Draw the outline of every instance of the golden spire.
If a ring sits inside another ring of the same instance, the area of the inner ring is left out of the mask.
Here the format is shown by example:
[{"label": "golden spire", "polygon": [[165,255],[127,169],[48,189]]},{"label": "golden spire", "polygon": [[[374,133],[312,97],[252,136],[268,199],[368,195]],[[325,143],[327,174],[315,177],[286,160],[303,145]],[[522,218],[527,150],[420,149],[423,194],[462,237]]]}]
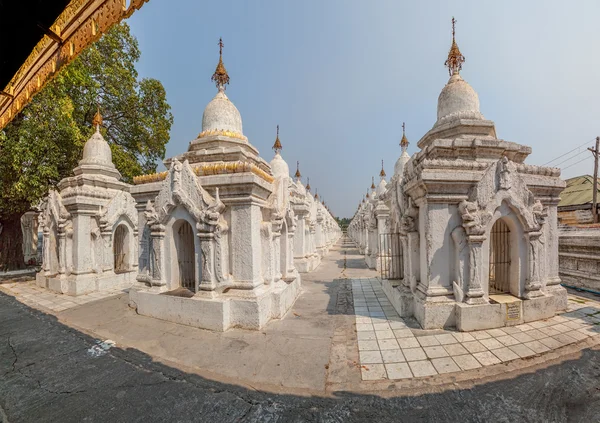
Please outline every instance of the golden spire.
[{"label": "golden spire", "polygon": [[448,54],[448,57],[444,65],[448,67],[450,76],[454,75],[454,74],[459,72],[462,68],[462,64],[465,62],[465,58],[460,51],[458,46],[455,40],[455,25],[456,21],[454,17],[452,19],[452,44]]},{"label": "golden spire", "polygon": [[301,174],[299,170],[299,161],[297,161],[297,168],[296,172],[294,176],[298,179],[302,178],[301,177]]},{"label": "golden spire", "polygon": [[382,179],[386,177],[386,174],[384,168],[384,163],[382,159],[382,167],[379,175]]},{"label": "golden spire", "polygon": [[103,121],[102,116],[100,112],[100,108],[98,104],[97,109],[97,111],[94,116],[93,118],[92,125],[96,127],[97,130],[99,130],[99,127],[102,125]]},{"label": "golden spire", "polygon": [[211,80],[216,83],[217,88],[221,89],[225,89],[225,85],[229,83],[230,79],[222,60],[222,50],[224,46],[223,42],[221,37],[219,42],[220,52],[220,56],[219,61],[214,74],[212,75]]},{"label": "golden spire", "polygon": [[316,188],[315,193],[314,199],[315,198],[317,200],[319,199],[318,192],[316,191],[318,191]]},{"label": "golden spire", "polygon": [[376,189],[376,187],[374,183],[374,178],[372,175],[372,181],[371,188],[372,190]]},{"label": "golden spire", "polygon": [[403,135],[400,144],[400,146],[404,149],[408,147],[409,143],[406,137],[405,132],[405,124],[403,121],[402,127],[403,131]]},{"label": "golden spire", "polygon": [[311,189],[310,184],[310,178],[307,177],[307,182],[306,189],[309,193]]},{"label": "golden spire", "polygon": [[282,145],[279,139],[279,125],[277,125],[277,133],[275,142],[272,148],[277,154],[282,150]]},{"label": "golden spire", "polygon": [[367,188],[366,198],[369,199],[369,192]]}]

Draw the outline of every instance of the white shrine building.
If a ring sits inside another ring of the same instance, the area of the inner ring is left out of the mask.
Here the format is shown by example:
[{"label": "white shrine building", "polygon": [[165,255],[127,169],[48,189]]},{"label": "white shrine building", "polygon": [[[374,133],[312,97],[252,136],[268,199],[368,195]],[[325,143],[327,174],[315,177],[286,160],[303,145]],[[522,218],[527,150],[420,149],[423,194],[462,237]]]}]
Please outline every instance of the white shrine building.
[{"label": "white shrine building", "polygon": [[[377,192],[361,204],[347,231],[371,267],[375,267],[374,261],[399,269],[397,280],[383,280],[386,294],[401,316],[414,316],[424,329],[455,327],[464,331],[508,326],[550,317],[567,307],[567,292],[560,284],[558,265],[557,203],[565,184],[560,178],[560,169],[524,164],[531,147],[499,139],[493,122],[484,118],[480,111],[478,94],[460,75],[464,59],[455,41],[453,20],[453,41],[446,64],[451,77],[438,97],[437,119],[432,128],[416,143],[420,150],[409,158],[406,152],[407,140],[403,135],[402,154],[396,163],[394,175],[383,193]],[[384,232],[397,236],[401,253],[395,261],[390,247],[380,251],[378,240]],[[385,220],[389,209],[389,223],[379,224],[380,216]]]},{"label": "white shrine building", "polygon": [[101,117],[98,113],[94,121],[96,132],[85,145],[82,160],[74,171],[75,175],[60,182],[57,191],[51,191],[43,206],[40,221],[44,233],[43,266],[37,277],[38,285],[69,295],[78,295],[115,287],[129,287],[130,304],[141,314],[188,325],[221,331],[234,327],[259,329],[272,319],[282,318],[294,303],[301,290],[301,272],[315,270],[323,256],[341,235],[341,230],[327,208],[302,185],[298,168],[295,181],[290,177],[288,164],[282,159],[278,128],[274,146],[275,156],[270,163],[262,159],[243,133],[241,114],[224,92],[229,79],[221,56],[212,80],[216,83],[217,93],[204,110],[201,133],[190,144],[187,152],[164,161],[168,171],[134,178],[134,185],[123,183],[112,161],[110,147],[101,134]]}]

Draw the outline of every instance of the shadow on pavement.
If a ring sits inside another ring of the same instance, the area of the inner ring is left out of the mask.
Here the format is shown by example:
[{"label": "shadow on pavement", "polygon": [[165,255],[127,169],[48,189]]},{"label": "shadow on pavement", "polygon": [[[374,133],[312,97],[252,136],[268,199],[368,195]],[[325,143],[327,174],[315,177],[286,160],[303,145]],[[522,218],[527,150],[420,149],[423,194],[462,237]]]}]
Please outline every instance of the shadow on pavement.
[{"label": "shadow on pavement", "polygon": [[[30,308],[7,296],[0,293],[0,409],[5,411],[7,422],[78,422],[82,421],[139,422],[165,421],[224,422],[348,422],[451,421],[455,422],[488,421],[596,421],[600,411],[599,399],[600,353],[595,350],[585,350],[580,358],[508,380],[493,382],[469,388],[414,396],[401,396],[386,399],[376,395],[336,392],[328,396],[279,394],[214,381],[164,365],[139,350],[113,347],[58,322],[55,317]],[[196,349],[188,354],[202,354],[202,344]]]}]

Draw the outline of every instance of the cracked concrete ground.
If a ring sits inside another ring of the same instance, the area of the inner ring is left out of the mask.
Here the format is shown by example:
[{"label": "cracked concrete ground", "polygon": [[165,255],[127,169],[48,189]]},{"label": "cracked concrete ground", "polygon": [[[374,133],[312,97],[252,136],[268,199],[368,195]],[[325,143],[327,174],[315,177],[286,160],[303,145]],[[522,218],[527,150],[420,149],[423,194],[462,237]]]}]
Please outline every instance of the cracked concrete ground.
[{"label": "cracked concrete ground", "polygon": [[[12,422],[147,421],[273,422],[444,421],[527,421],[538,422],[597,421],[600,414],[600,351],[593,344],[581,352],[573,347],[542,361],[502,366],[478,375],[476,380],[467,371],[457,377],[400,384],[387,381],[364,385],[360,380],[360,369],[352,364],[358,360],[352,324],[352,296],[348,281],[335,279],[341,277],[369,277],[357,253],[345,258],[339,250],[332,252],[317,273],[305,276],[305,292],[289,315],[283,321],[271,323],[263,332],[239,331],[218,334],[138,316],[124,305],[124,298],[107,299],[52,315],[31,308],[0,292],[0,423]],[[117,342],[117,346],[98,354],[89,353],[91,348],[98,348],[98,340],[108,338]]]}]

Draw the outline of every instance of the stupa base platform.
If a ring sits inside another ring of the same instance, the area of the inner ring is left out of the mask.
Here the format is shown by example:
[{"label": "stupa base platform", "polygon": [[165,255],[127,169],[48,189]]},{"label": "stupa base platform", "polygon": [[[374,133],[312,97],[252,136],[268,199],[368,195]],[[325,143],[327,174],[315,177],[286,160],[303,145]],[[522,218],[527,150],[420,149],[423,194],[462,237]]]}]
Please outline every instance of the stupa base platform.
[{"label": "stupa base platform", "polygon": [[190,297],[178,295],[171,295],[158,287],[136,286],[131,288],[129,294],[130,306],[136,309],[139,314],[184,325],[216,331],[226,331],[232,328],[259,330],[272,320],[283,318],[294,304],[301,291],[301,279],[299,275],[290,282],[281,280],[269,285],[262,286],[252,291],[248,291],[233,289],[223,293],[200,292]]},{"label": "stupa base platform", "polygon": [[136,281],[137,269],[128,272],[116,273],[111,271],[100,274],[91,273],[80,275],[57,275],[49,276],[43,275],[41,271],[36,274],[36,284],[40,287],[47,289],[54,292],[72,296],[78,296],[96,292],[108,291],[117,288],[127,289]]}]

